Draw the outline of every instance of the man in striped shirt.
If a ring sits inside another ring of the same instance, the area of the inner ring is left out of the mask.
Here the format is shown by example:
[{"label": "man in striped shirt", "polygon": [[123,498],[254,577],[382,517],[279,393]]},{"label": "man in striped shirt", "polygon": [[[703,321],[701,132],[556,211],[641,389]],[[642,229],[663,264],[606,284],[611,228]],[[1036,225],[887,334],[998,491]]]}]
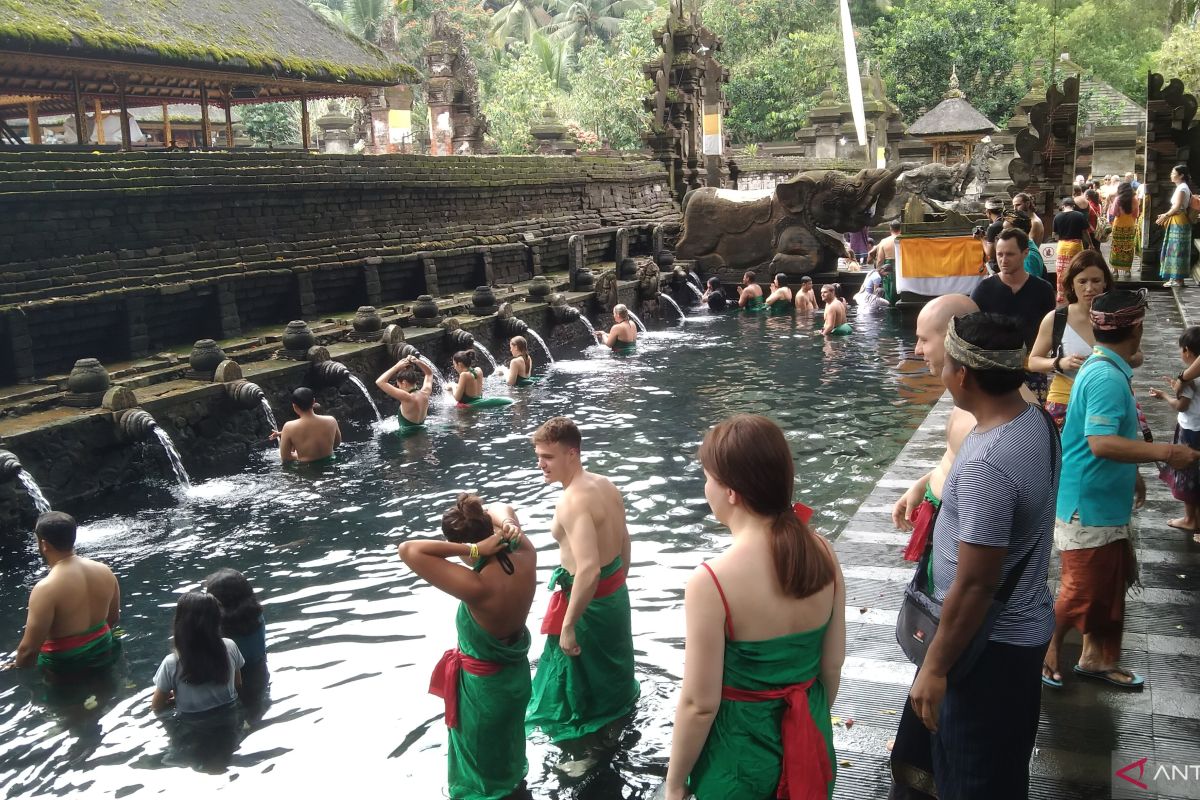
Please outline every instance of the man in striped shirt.
[{"label": "man in striped shirt", "polygon": [[[1021,394],[1026,353],[1022,333],[1016,321],[995,314],[975,313],[955,318],[947,331],[942,378],[958,407],[974,415],[977,424],[963,442],[947,479],[933,535],[932,595],[943,603],[941,622],[911,689],[893,752],[912,752],[915,740],[927,737],[937,795],[945,800],[1021,800],[1028,797],[1029,763],[1038,725],[1042,661],[1054,626],[1053,602],[1047,586],[1060,458],[1056,432],[1039,407],[1026,403]],[[994,599],[1005,602],[998,615],[991,614]],[[921,796],[894,789],[893,797]],[[983,646],[981,652],[970,647],[973,641]],[[898,782],[905,779],[893,765]],[[978,657],[962,659],[969,650]]]}]

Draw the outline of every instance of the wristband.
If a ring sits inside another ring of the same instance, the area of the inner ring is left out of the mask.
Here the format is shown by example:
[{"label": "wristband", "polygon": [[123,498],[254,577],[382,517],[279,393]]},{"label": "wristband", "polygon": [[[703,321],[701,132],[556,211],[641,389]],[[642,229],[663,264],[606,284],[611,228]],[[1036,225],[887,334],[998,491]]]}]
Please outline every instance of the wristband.
[{"label": "wristband", "polygon": [[1061,356],[1054,358],[1053,367],[1054,371],[1061,373]]}]

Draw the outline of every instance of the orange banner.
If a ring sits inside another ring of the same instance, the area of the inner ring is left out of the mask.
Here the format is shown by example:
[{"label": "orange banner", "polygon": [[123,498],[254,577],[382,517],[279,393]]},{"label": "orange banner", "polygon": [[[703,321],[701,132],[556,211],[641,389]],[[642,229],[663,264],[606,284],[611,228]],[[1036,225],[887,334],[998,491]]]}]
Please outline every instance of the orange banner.
[{"label": "orange banner", "polygon": [[905,278],[977,277],[984,273],[984,258],[981,241],[969,236],[961,237],[900,238],[897,243],[900,265],[899,274]]}]

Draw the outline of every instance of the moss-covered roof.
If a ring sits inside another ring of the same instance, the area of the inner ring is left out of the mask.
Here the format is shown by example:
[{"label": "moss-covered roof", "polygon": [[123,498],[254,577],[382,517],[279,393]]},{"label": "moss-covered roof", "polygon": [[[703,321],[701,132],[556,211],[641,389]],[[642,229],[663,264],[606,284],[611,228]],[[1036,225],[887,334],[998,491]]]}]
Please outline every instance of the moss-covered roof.
[{"label": "moss-covered roof", "polygon": [[383,51],[340,29],[297,0],[0,0],[0,49],[80,57],[101,57],[117,61],[172,65],[285,78],[367,85],[388,85],[417,79],[412,67],[392,61]]}]

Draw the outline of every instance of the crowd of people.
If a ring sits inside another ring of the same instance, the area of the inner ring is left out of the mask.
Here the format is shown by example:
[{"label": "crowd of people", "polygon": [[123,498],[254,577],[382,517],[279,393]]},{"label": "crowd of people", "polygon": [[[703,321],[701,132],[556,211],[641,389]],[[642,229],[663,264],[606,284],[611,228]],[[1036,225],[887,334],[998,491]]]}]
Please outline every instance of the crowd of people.
[{"label": "crowd of people", "polygon": [[[1169,524],[1200,538],[1200,409],[1192,381],[1200,376],[1200,327],[1180,336],[1181,373],[1147,395],[1178,412],[1173,443],[1150,442],[1131,382],[1140,357],[1147,294],[1117,289],[1109,264],[1088,246],[1058,265],[1061,307],[1054,286],[1028,268],[1041,221],[993,208],[999,227],[984,237],[996,270],[970,295],[945,295],[925,305],[916,322],[916,351],[954,399],[943,458],[894,504],[892,522],[911,535],[903,557],[917,563],[897,621],[897,638],[918,669],[898,725],[891,757],[894,799],[1015,800],[1026,797],[1043,690],[1060,690],[1067,680],[1061,643],[1072,628],[1083,633],[1082,653],[1069,672],[1119,691],[1141,691],[1146,679],[1121,664],[1125,593],[1137,576],[1132,515],[1146,495],[1137,464],[1159,462],[1184,515]],[[837,773],[831,716],[846,655],[845,585],[834,547],[809,525],[812,510],[793,502],[796,469],[784,431],[767,417],[742,414],[709,428],[697,453],[711,515],[730,533],[729,547],[696,568],[686,582],[684,666],[663,793],[667,799],[832,798]],[[633,552],[622,495],[612,482],[583,468],[583,438],[573,420],[555,416],[536,429],[531,443],[545,481],[563,486],[549,530],[558,550],[537,670],[530,670],[528,617],[536,596],[538,556],[511,506],[464,493],[442,516],[442,539],[406,539],[397,548],[402,561],[429,584],[459,600],[456,643],[435,666],[429,690],[444,701],[450,798],[492,800],[526,795],[526,737],[537,728],[565,750],[586,747],[592,736],[632,718],[639,695],[627,578]],[[252,588],[241,573],[224,568],[178,599],[171,647],[154,676],[150,706],[186,717],[228,708],[267,687],[265,624]],[[15,666],[39,665],[58,680],[111,665],[119,652],[120,586],[111,569],[74,553],[76,522],[59,511],[39,518],[35,538],[50,571],[33,589]],[[335,420],[314,413],[314,395],[303,387],[292,394],[294,419],[278,433],[283,462],[330,458],[341,436]],[[376,386],[398,402],[401,428],[423,426],[434,389],[434,372],[420,357],[405,357],[378,377]],[[737,307],[811,311],[817,304],[808,278],[793,292],[783,274],[765,292],[749,272],[739,292]],[[447,391],[456,403],[469,406],[486,399],[472,350],[453,355],[456,379]],[[611,329],[596,338],[616,352],[635,346],[638,332],[628,309],[618,304]],[[535,368],[525,339],[513,337],[507,383],[527,386]],[[821,287],[826,335],[849,326],[835,283]],[[1084,211],[1064,206],[1053,230],[1074,232]],[[1109,198],[1118,215],[1131,215],[1122,182]],[[1047,582],[1055,549],[1062,568],[1056,597]],[[725,293],[710,282],[705,301]]]}]

